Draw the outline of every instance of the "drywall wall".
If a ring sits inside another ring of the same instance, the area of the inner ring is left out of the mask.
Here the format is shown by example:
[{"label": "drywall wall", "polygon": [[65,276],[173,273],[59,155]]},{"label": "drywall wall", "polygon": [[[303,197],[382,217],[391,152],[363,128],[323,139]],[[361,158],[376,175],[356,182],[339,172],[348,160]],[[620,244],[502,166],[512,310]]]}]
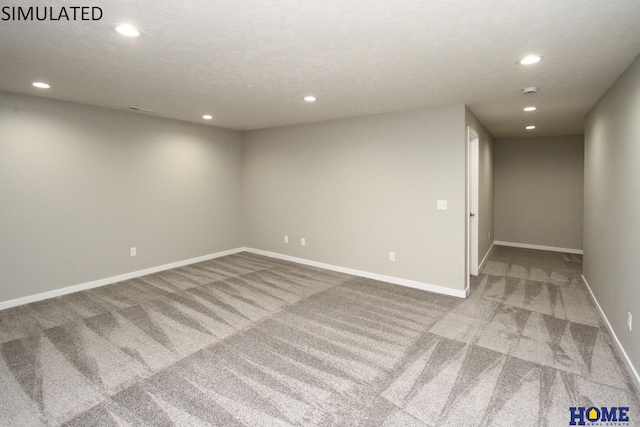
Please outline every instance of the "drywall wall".
[{"label": "drywall wall", "polygon": [[[141,115],[39,98],[0,92],[0,271],[0,302],[231,249],[242,246],[241,209],[241,133]],[[129,257],[129,247],[137,247],[137,257]]]},{"label": "drywall wall", "polygon": [[[459,105],[431,109],[253,131],[244,133],[243,174],[245,240],[247,247],[358,270],[459,290],[465,288],[465,169],[465,106]],[[436,210],[437,199],[448,200],[448,211]],[[389,252],[396,252],[396,262],[389,262]],[[286,234],[291,241],[287,244],[282,240]],[[306,238],[306,246],[301,246],[300,238]]]},{"label": "drywall wall", "polygon": [[479,179],[478,188],[478,210],[477,214],[478,222],[478,262],[481,263],[485,258],[493,245],[494,235],[494,139],[491,135],[473,113],[466,107],[465,114],[465,120],[466,126],[471,127],[478,135],[479,140],[478,159],[478,175]]},{"label": "drywall wall", "polygon": [[576,136],[506,139],[497,140],[495,144],[495,240],[501,242],[569,249],[582,251],[584,152],[584,138],[581,134]]},{"label": "drywall wall", "polygon": [[[584,263],[583,274],[607,318],[614,332],[636,370],[640,369],[640,296],[637,266],[640,259],[640,224],[637,216],[640,211],[640,102],[640,58],[638,58],[601,99],[587,116],[585,139]],[[632,332],[627,329],[627,312],[632,312],[634,323]]]}]

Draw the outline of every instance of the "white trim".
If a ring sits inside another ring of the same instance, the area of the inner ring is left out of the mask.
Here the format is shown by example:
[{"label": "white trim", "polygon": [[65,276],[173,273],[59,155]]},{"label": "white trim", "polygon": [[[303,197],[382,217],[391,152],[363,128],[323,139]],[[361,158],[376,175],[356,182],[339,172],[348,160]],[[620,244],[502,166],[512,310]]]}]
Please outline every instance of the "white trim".
[{"label": "white trim", "polygon": [[159,266],[98,280],[54,290],[11,300],[0,302],[0,310],[56,297],[76,292],[90,289],[146,275],[199,262],[205,261],[224,256],[235,254],[244,251],[243,247],[238,248],[171,263]]},{"label": "white trim", "polygon": [[574,254],[583,254],[583,250],[578,249],[564,248],[547,246],[527,244],[510,242],[498,241],[494,241],[494,244],[500,246],[507,246],[512,247],[542,250]]},{"label": "white trim", "polygon": [[435,285],[389,276],[343,267],[323,263],[295,257],[267,251],[251,248],[245,248],[246,252],[252,253],[273,258],[289,261],[301,264],[339,272],[386,282],[394,284],[446,295],[462,298],[466,298],[468,290],[457,290],[441,286]]},{"label": "white trim", "polygon": [[623,347],[618,338],[614,330],[596,298],[584,275],[581,276],[597,308],[600,315],[608,329],[614,340],[616,346],[626,362],[627,366],[630,370],[632,374],[635,378],[637,388],[640,392],[640,376]]},{"label": "white trim", "polygon": [[[479,271],[479,252],[479,199],[479,134],[471,126],[467,126],[467,228],[467,265],[468,269],[467,282],[470,287],[470,275],[477,276]],[[471,217],[471,213],[474,213],[474,217]]]},{"label": "white trim", "polygon": [[489,257],[489,256],[494,248],[494,243],[492,243],[489,249],[486,253],[483,259],[479,265],[478,270],[480,272],[484,266],[485,263]]}]

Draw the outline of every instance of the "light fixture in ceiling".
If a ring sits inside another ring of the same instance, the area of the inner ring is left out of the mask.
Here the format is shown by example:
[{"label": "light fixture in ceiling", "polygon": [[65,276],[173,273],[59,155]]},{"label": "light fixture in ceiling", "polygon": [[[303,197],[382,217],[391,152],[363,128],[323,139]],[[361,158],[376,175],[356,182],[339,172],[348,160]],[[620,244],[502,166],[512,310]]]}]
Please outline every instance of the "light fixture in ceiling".
[{"label": "light fixture in ceiling", "polygon": [[304,99],[304,101],[308,102],[312,102],[316,101],[316,97],[315,96],[309,95],[310,96],[306,96],[302,99]]},{"label": "light fixture in ceiling", "polygon": [[523,111],[529,112],[537,110],[537,107],[533,106],[528,106],[523,109]]},{"label": "light fixture in ceiling", "polygon": [[518,61],[522,65],[529,65],[534,64],[538,62],[542,59],[540,56],[536,55],[529,55]]},{"label": "light fixture in ceiling", "polygon": [[31,84],[34,85],[32,86],[43,89],[47,89],[50,88],[50,85],[46,83],[42,82],[35,82]]},{"label": "light fixture in ceiling", "polygon": [[203,115],[202,118],[206,120],[210,120],[214,117],[212,115],[206,114],[207,115]]},{"label": "light fixture in ceiling", "polygon": [[526,126],[525,129],[528,130],[532,130],[536,128],[536,126],[532,125],[528,125],[530,126]]},{"label": "light fixture in ceiling", "polygon": [[133,26],[134,25],[126,24],[119,24],[114,27],[114,28],[116,32],[127,37],[138,37],[141,35],[140,31]]}]

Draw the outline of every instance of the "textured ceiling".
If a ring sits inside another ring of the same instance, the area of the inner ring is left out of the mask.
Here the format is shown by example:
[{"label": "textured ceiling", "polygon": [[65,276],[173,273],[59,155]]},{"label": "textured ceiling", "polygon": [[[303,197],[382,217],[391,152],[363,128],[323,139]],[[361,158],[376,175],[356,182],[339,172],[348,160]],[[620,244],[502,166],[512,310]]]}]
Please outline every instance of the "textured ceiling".
[{"label": "textured ceiling", "polygon": [[[133,105],[155,110],[152,115],[200,123],[205,112],[215,117],[206,124],[243,130],[326,120],[452,104],[467,104],[495,137],[539,136],[583,133],[584,115],[640,53],[640,0],[459,0],[455,1],[403,0],[236,0],[232,1],[102,0],[93,4],[103,9],[101,21],[32,21],[0,21],[0,90],[23,93],[124,110]],[[144,37],[129,40],[111,30],[113,23],[132,22],[144,32]],[[515,61],[532,52],[544,56],[540,64],[524,67]],[[53,87],[45,91],[31,87],[32,81],[46,81]],[[537,85],[540,93],[524,96],[522,87]],[[68,1],[43,1],[36,4],[59,8]],[[1,6],[28,6],[37,3],[8,1]],[[521,108],[532,103],[540,108],[534,113],[524,113]],[[301,100],[307,94],[317,95],[318,101],[310,104]],[[525,124],[536,123],[536,131],[524,131]]]}]

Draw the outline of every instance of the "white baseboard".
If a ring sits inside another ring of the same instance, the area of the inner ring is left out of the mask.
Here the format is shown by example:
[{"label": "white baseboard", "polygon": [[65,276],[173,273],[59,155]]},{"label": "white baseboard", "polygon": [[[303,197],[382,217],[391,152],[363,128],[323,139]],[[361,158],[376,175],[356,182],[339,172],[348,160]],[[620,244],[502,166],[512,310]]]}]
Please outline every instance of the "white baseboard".
[{"label": "white baseboard", "polygon": [[441,286],[435,285],[389,276],[343,267],[323,263],[262,250],[250,248],[245,248],[245,251],[252,253],[269,257],[288,261],[352,275],[376,280],[427,291],[462,298],[466,298],[468,290],[457,290]]},{"label": "white baseboard", "polygon": [[634,377],[638,391],[640,393],[640,376],[637,370],[634,366],[619,340],[608,319],[606,315],[602,309],[584,275],[581,275],[582,278],[597,308],[599,313],[612,337],[617,348],[622,356],[624,361]]},{"label": "white baseboard", "polygon": [[133,272],[80,284],[50,291],[16,299],[0,302],[0,310],[56,297],[76,292],[90,289],[134,278],[162,271],[212,259],[237,253],[245,251],[243,247],[234,249],[185,260],[159,266]]},{"label": "white baseboard", "polygon": [[494,241],[494,244],[500,246],[507,246],[512,247],[532,249],[549,251],[566,253],[575,254],[583,254],[583,250],[578,249],[564,248],[547,246],[526,244],[520,243],[509,242],[499,241]]},{"label": "white baseboard", "polygon": [[484,266],[485,263],[489,257],[489,256],[494,248],[494,243],[492,243],[489,249],[485,255],[483,259],[480,263],[478,267],[478,272],[480,272]]},{"label": "white baseboard", "polygon": [[325,269],[400,285],[446,295],[464,298],[468,295],[468,290],[462,291],[415,281],[356,270],[270,252],[249,248],[242,247],[229,250],[171,263],[146,269],[97,280],[41,293],[15,299],[0,302],[0,310],[57,297],[81,291],[103,286],[166,270],[213,259],[246,251],[248,252]]}]

